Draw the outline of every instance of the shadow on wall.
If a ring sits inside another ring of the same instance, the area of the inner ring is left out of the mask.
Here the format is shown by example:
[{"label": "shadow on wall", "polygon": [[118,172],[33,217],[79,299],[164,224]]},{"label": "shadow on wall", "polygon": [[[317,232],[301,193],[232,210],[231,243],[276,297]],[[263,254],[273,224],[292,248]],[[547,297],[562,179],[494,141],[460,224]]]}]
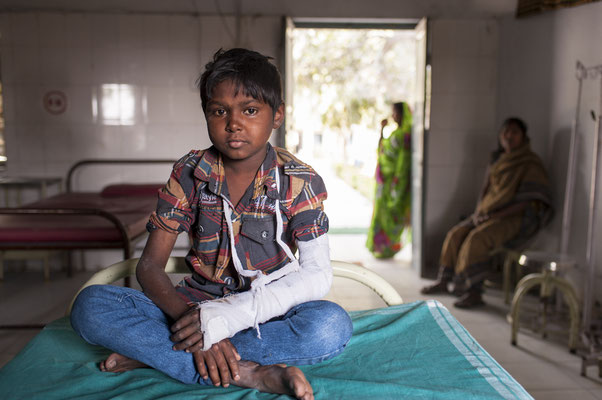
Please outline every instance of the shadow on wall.
[{"label": "shadow on wall", "polygon": [[[553,79],[555,52],[553,39],[555,22],[551,15],[541,17],[517,20],[513,17],[499,19],[499,49],[490,49],[497,54],[497,77],[494,90],[490,92],[496,99],[496,123],[491,132],[496,132],[504,118],[517,115],[528,123],[534,151],[548,164],[548,154],[541,149],[549,149],[551,112],[552,90],[555,86]],[[463,162],[457,164],[462,178],[470,180],[469,184],[474,188],[475,195],[470,202],[463,194],[465,188],[448,186],[449,198],[444,204],[445,211],[428,208],[424,212],[430,216],[439,215],[435,218],[426,218],[430,221],[425,233],[425,264],[423,269],[423,277],[433,277],[436,273],[442,243],[446,233],[459,218],[472,212],[476,204],[478,188],[485,172],[483,168],[479,171],[471,170],[471,166]],[[442,95],[433,91],[433,104],[440,104],[440,110],[433,106],[431,119],[444,118],[445,111],[453,109],[453,96],[443,101],[435,97]],[[488,152],[495,146],[495,136],[491,135],[490,144],[478,148]],[[433,71],[437,70],[437,54],[433,54]],[[424,173],[430,176],[426,171],[432,165],[427,161]],[[456,79],[453,73],[445,79]],[[475,146],[476,142],[463,144]],[[471,137],[470,142],[479,140]],[[566,162],[558,168],[565,168]],[[476,121],[477,114],[471,116]],[[440,40],[433,36],[433,41]],[[477,93],[484,89],[479,87]],[[448,126],[442,124],[442,129]],[[555,188],[560,184],[555,182]]]},{"label": "shadow on wall", "polygon": [[[449,192],[444,210],[428,210],[431,212],[436,212],[440,217],[435,221],[430,223],[424,238],[425,244],[425,264],[422,270],[422,277],[432,279],[436,278],[438,272],[440,253],[443,242],[447,233],[452,227],[463,219],[469,216],[474,211],[485,173],[485,168],[481,168],[481,171],[476,173],[480,178],[474,180],[475,172],[475,164],[471,163],[462,163],[458,172],[458,180],[468,182],[468,184],[456,185],[452,185],[448,186]],[[468,148],[473,148],[472,140],[470,136],[465,136],[462,145]],[[487,152],[493,149],[493,145],[491,149],[487,148]],[[453,177],[450,177],[450,181],[453,181]],[[466,189],[471,186],[471,190]]]},{"label": "shadow on wall", "polygon": [[[552,144],[548,171],[550,176],[553,193],[553,201],[555,209],[555,215],[549,226],[542,231],[532,248],[554,252],[560,251],[560,244],[562,232],[563,209],[565,198],[571,131],[571,127],[564,127],[554,135]],[[573,202],[571,212],[572,222],[569,228],[569,251],[578,259],[579,265],[584,266],[583,262],[586,249],[586,240],[576,240],[574,238],[585,237],[587,229],[588,191],[585,186],[585,180],[589,185],[588,174],[583,165],[577,165],[577,171],[575,171],[575,182],[573,194]],[[567,277],[574,285],[580,293],[582,287],[581,272],[577,270],[567,271]],[[577,150],[576,156],[578,160],[584,158],[584,152],[590,149],[585,147],[581,137]]]},{"label": "shadow on wall", "polygon": [[[556,252],[560,250],[560,237],[562,229],[562,223],[564,202],[568,164],[568,160],[571,132],[570,128],[564,128],[554,136],[550,149],[548,162],[543,162],[546,166],[552,190],[552,200],[554,208],[554,214],[550,224],[539,233],[537,238],[530,248],[545,251]],[[583,194],[574,194],[575,198]]]},{"label": "shadow on wall", "polygon": [[500,34],[501,40],[499,57],[500,67],[498,86],[498,115],[500,119],[513,115],[523,118],[528,123],[532,150],[541,157],[550,177],[555,214],[549,225],[538,234],[531,247],[540,250],[558,251],[562,221],[562,214],[570,138],[570,121],[566,121],[569,127],[553,136],[550,127],[554,83],[555,55],[554,36],[556,21],[551,13],[537,18],[517,19],[510,17],[502,19],[500,23]]}]

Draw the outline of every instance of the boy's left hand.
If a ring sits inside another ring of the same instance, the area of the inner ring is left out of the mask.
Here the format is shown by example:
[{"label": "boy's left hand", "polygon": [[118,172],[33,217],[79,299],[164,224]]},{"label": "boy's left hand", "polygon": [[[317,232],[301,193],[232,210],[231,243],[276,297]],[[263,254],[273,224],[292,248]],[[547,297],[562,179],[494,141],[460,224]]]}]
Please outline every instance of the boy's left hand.
[{"label": "boy's left hand", "polygon": [[201,324],[199,310],[195,308],[189,308],[171,327],[171,331],[173,334],[169,337],[175,344],[172,348],[177,351],[182,350],[192,353],[202,349],[203,345],[203,335],[201,329]]},{"label": "boy's left hand", "polygon": [[238,362],[241,358],[233,344],[228,339],[224,339],[219,342],[214,344],[206,351],[199,350],[193,353],[194,358],[197,370],[203,379],[211,378],[211,380],[215,386],[219,386],[228,387],[232,380],[236,381],[240,379]]}]

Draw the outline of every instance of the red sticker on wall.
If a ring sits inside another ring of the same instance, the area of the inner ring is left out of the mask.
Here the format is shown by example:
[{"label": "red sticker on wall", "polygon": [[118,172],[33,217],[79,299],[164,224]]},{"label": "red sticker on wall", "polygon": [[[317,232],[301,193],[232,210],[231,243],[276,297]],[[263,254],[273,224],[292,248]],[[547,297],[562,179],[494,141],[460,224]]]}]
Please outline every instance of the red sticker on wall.
[{"label": "red sticker on wall", "polygon": [[54,115],[58,115],[64,113],[67,107],[67,97],[65,93],[61,91],[49,91],[44,95],[43,100],[44,109],[49,113]]}]

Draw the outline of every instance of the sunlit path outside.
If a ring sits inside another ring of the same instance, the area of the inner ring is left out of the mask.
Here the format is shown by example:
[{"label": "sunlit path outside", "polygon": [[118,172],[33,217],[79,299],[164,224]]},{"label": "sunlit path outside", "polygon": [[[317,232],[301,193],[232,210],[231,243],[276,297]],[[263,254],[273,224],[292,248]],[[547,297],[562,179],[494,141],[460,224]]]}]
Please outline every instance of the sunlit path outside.
[{"label": "sunlit path outside", "polygon": [[346,182],[337,176],[333,167],[327,160],[314,160],[312,165],[324,179],[328,193],[328,198],[325,204],[325,210],[329,218],[331,231],[338,232],[345,231],[350,233],[350,231],[364,233],[369,225],[372,214],[372,201],[356,190]]},{"label": "sunlit path outside", "polygon": [[[391,104],[402,100],[412,103],[414,98],[415,64],[416,49],[413,31],[386,29],[322,29],[300,28],[293,31],[292,38],[293,80],[288,82],[295,88],[287,106],[286,147],[304,161],[313,166],[324,179],[329,195],[325,205],[330,222],[330,233],[338,235],[361,235],[355,238],[347,237],[354,242],[352,258],[358,261],[372,257],[365,247],[365,235],[371,222],[375,184],[374,178],[380,131],[380,120],[391,117]],[[387,136],[394,128],[392,120],[383,133]]]}]

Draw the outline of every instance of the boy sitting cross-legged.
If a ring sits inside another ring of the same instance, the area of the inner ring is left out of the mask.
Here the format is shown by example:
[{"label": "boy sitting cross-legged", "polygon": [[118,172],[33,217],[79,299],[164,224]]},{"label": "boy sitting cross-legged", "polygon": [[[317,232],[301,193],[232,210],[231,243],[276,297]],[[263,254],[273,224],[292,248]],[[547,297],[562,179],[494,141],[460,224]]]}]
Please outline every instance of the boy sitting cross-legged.
[{"label": "boy sitting cross-legged", "polygon": [[[84,289],[75,301],[71,316],[73,328],[86,340],[114,351],[100,366],[102,371],[119,372],[141,367],[153,367],[182,382],[228,386],[232,384],[267,392],[288,394],[300,399],[313,399],[312,387],[301,370],[293,366],[320,362],[340,354],[351,337],[352,325],[348,314],[336,304],[320,300],[329,290],[332,279],[327,236],[328,222],[322,203],[327,195],[322,179],[313,169],[282,149],[272,147],[268,142],[271,132],[282,124],[284,117],[280,75],[267,57],[245,48],[217,52],[201,76],[199,88],[212,147],[201,151],[192,151],[175,164],[169,180],[160,193],[156,212],[151,215],[148,225],[150,235],[136,269],[136,276],[144,292],[108,285],[95,285]],[[186,231],[191,238],[192,246],[185,259],[192,274],[174,288],[164,269],[179,233]],[[297,248],[299,253],[298,261],[293,254]]]}]

